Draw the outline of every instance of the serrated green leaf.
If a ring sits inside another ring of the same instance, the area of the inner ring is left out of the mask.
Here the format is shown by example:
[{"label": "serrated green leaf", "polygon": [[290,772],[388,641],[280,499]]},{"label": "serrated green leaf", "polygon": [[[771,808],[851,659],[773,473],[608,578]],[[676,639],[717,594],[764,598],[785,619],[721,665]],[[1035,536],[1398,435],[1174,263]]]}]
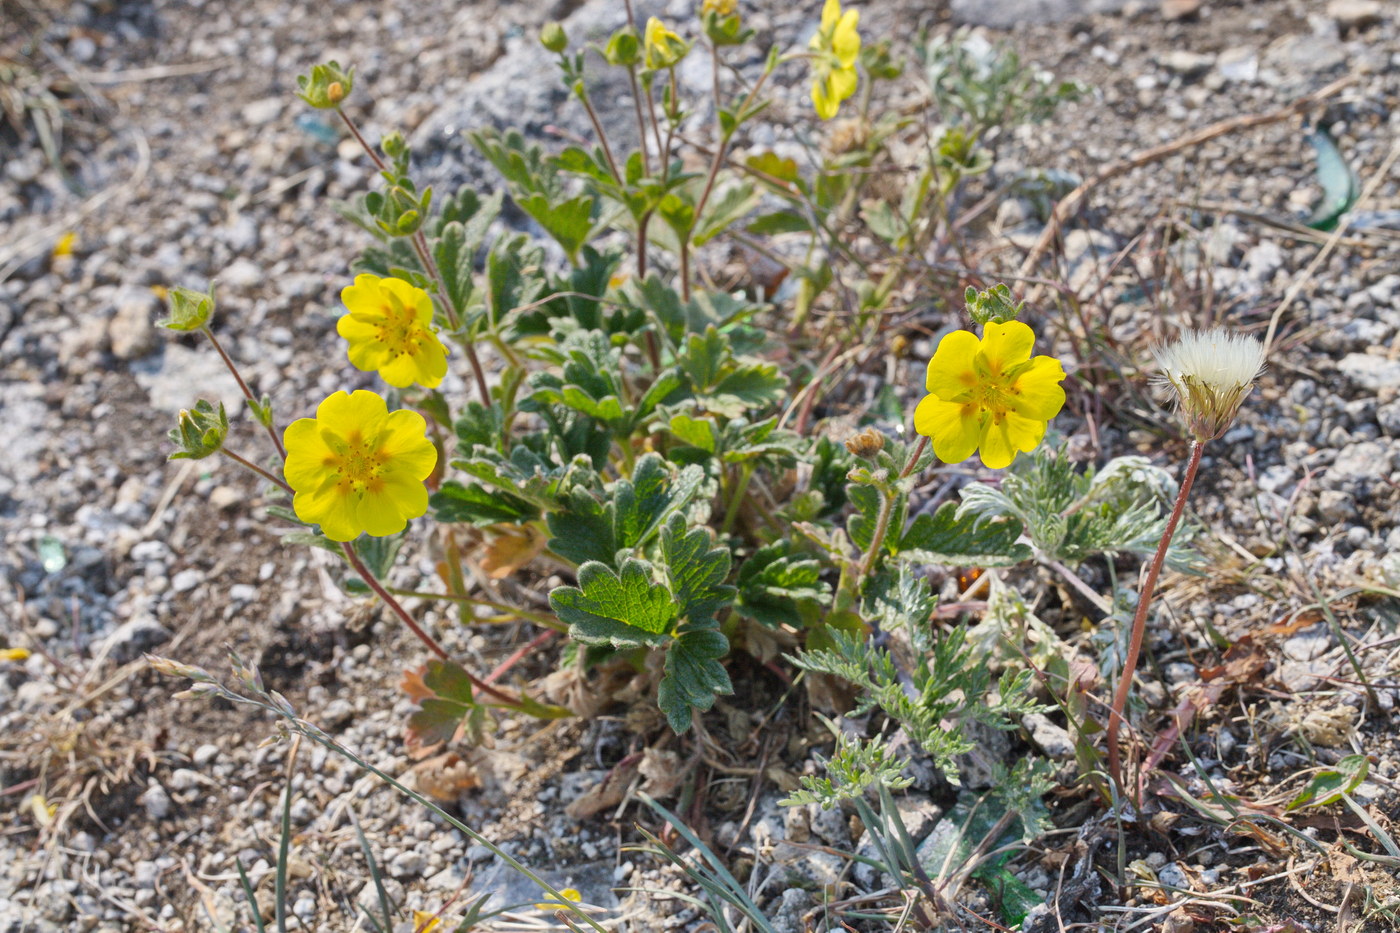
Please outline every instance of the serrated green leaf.
[{"label": "serrated green leaf", "polygon": [[658,689],[658,704],[674,731],[680,733],[690,728],[694,711],[705,711],[712,707],[716,696],[733,692],[732,681],[720,660],[728,653],[728,642],[713,619],[706,618],[685,623],[677,632],[676,638],[667,651],[663,676]]},{"label": "serrated green leaf", "polygon": [[787,540],[782,540],[756,550],[740,567],[736,582],[738,593],[735,609],[743,616],[774,627],[784,624],[802,626],[802,617],[800,607],[802,603],[827,598],[831,588],[820,579],[822,568],[817,560],[791,554],[792,544]]},{"label": "serrated green leaf", "polygon": [[811,225],[807,218],[795,211],[783,210],[761,215],[749,223],[746,228],[750,233],[763,236],[772,236],[787,233],[810,233]]},{"label": "serrated green leaf", "polygon": [[676,361],[690,380],[692,388],[699,394],[713,387],[720,377],[724,365],[730,357],[730,344],[728,338],[715,327],[710,325],[703,334],[688,334]]},{"label": "serrated green leaf", "polygon": [[724,583],[728,575],[731,561],[729,550],[712,547],[713,539],[706,529],[698,527],[687,531],[685,517],[675,513],[662,530],[661,551],[668,577],[682,616],[689,618],[713,617],[734,599],[735,588]]},{"label": "serrated green leaf", "polygon": [[470,304],[474,288],[473,275],[473,253],[466,237],[465,227],[460,223],[445,224],[434,246],[434,257],[446,291],[446,298],[450,306],[459,316],[465,314]]},{"label": "serrated green leaf", "polygon": [[958,516],[958,504],[947,501],[932,515],[918,515],[891,550],[926,563],[988,567],[1007,566],[1029,560],[1032,555],[1030,547],[1017,541],[1022,532],[1022,525],[1014,520],[985,521],[970,515]]},{"label": "serrated green leaf", "polygon": [[684,414],[679,414],[671,418],[668,424],[668,429],[681,442],[713,454],[717,451],[719,440],[719,431],[713,419],[702,417],[697,418]]},{"label": "serrated green leaf", "polygon": [[871,544],[881,502],[881,493],[871,485],[860,483],[851,483],[846,485],[846,494],[854,510],[847,520],[846,529],[853,544],[862,551],[868,550]]},{"label": "serrated green leaf", "polygon": [[530,503],[497,490],[487,490],[476,484],[465,484],[455,481],[446,481],[429,499],[436,521],[447,523],[466,523],[482,526],[503,522],[518,523],[532,520],[539,516],[539,509]]},{"label": "serrated green leaf", "polygon": [[571,637],[589,645],[610,645],[616,648],[662,645],[668,640],[670,626],[677,616],[678,606],[670,591],[655,581],[650,563],[630,557],[623,563],[620,574],[596,560],[585,563],[579,570],[577,587],[558,587],[549,595],[550,603],[561,620],[569,624]]},{"label": "serrated green leaf", "polygon": [[586,194],[564,200],[560,200],[541,193],[525,197],[516,197],[517,204],[560,244],[571,263],[576,263],[579,251],[591,234],[594,199]]}]

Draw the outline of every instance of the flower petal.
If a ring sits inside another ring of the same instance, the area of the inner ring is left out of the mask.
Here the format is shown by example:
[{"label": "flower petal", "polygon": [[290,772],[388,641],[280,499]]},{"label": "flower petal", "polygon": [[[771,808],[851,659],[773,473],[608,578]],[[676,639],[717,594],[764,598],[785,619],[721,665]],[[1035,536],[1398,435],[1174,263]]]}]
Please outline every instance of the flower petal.
[{"label": "flower petal", "polygon": [[821,32],[829,35],[841,16],[841,6],[839,0],[825,0],[821,16]]},{"label": "flower petal", "polygon": [[446,349],[432,334],[426,334],[423,342],[413,359],[418,372],[417,382],[427,389],[435,388],[441,383],[447,372]]},{"label": "flower petal", "polygon": [[375,367],[378,371],[381,378],[390,385],[399,388],[405,388],[413,384],[418,373],[418,369],[412,357],[406,354],[399,354]]},{"label": "flower petal", "polygon": [[1003,416],[989,418],[983,428],[980,444],[980,453],[983,464],[991,469],[1002,469],[1012,464],[1019,450],[1029,452],[1039,444],[1047,428],[1044,422],[1025,418],[1013,412],[1008,412]]},{"label": "flower petal", "polygon": [[826,91],[825,82],[819,79],[813,82],[811,95],[815,111],[818,117],[823,120],[829,120],[836,116],[839,108],[839,102],[828,96]]},{"label": "flower petal", "polygon": [[981,351],[992,374],[997,376],[1016,364],[1029,360],[1034,343],[1034,331],[1027,325],[1017,320],[1004,323],[988,323],[984,329],[984,335],[981,342]]},{"label": "flower petal", "polygon": [[977,386],[978,377],[974,369],[974,360],[980,345],[977,337],[969,331],[960,330],[944,335],[927,367],[926,382],[927,391],[946,401],[953,401]]},{"label": "flower petal", "polygon": [[852,68],[833,69],[827,77],[827,93],[836,102],[844,101],[854,94],[857,86],[857,72]]},{"label": "flower petal", "polygon": [[857,30],[859,10],[847,10],[840,18],[832,35],[832,47],[843,68],[852,69],[858,57],[861,45],[861,40]]},{"label": "flower petal", "polygon": [[970,457],[977,447],[981,433],[982,412],[979,407],[972,403],[960,404],[942,400],[930,394],[920,401],[914,413],[915,431],[932,439],[935,454],[944,463],[959,463]]},{"label": "flower petal", "polygon": [[341,293],[341,300],[350,311],[368,311],[377,310],[380,303],[380,284],[382,280],[377,276],[365,273],[355,277],[354,284],[343,289]]},{"label": "flower petal", "polygon": [[1027,418],[1046,422],[1055,417],[1064,405],[1066,397],[1064,389],[1058,384],[1066,378],[1061,362],[1053,357],[1042,355],[1034,358],[1030,366],[1019,374],[1012,384],[1013,401],[1010,407],[1015,412]]},{"label": "flower petal", "polygon": [[383,398],[374,392],[366,390],[356,390],[352,395],[342,391],[331,394],[317,408],[317,420],[323,429],[328,429],[346,438],[353,432],[369,432],[378,428],[379,423],[387,414],[387,406]]}]

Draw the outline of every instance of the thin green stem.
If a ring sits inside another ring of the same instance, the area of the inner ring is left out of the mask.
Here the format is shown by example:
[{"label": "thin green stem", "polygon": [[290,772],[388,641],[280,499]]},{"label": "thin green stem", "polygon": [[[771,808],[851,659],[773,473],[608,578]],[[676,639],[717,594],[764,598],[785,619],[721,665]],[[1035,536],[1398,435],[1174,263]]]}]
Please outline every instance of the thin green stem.
[{"label": "thin green stem", "polygon": [[619,185],[623,184],[623,177],[619,171],[600,120],[592,104],[581,77],[576,88],[576,92],[585,109],[602,148],[605,160],[614,179]]},{"label": "thin green stem", "polygon": [[225,448],[221,448],[220,453],[247,469],[257,474],[269,482],[281,488],[289,493],[295,492],[287,482],[270,471]]},{"label": "thin green stem", "polygon": [[[1186,470],[1170,516],[1143,583],[1130,634],[1129,645],[1109,716],[1106,738],[1110,773],[1121,792],[1126,792],[1121,766],[1118,737],[1124,718],[1124,711],[1144,639],[1147,618],[1157,581],[1176,528],[1183,514],[1188,497],[1198,471],[1204,447],[1204,441],[1193,440]],[[1135,789],[1131,796],[1135,803],[1140,803]]]},{"label": "thin green stem", "polygon": [[732,529],[737,519],[739,509],[744,500],[755,469],[754,465],[751,461],[745,463],[741,469],[740,477],[730,497],[719,535],[722,538],[728,535]]},{"label": "thin green stem", "polygon": [[921,458],[929,442],[929,435],[921,435],[919,444],[912,454],[909,460],[899,475],[900,480],[908,477],[914,470]]},{"label": "thin green stem", "polygon": [[[260,404],[242,377],[232,359],[226,352],[208,325],[200,328],[202,332],[209,340],[218,353],[228,370],[232,375],[248,403],[255,408]],[[286,459],[286,452],[281,440],[272,424],[265,424],[264,427],[269,435],[281,459]]]},{"label": "thin green stem", "polygon": [[639,144],[645,174],[651,175],[651,160],[646,138],[646,123],[641,104],[641,95],[637,75],[637,69],[635,63],[628,66],[628,72],[639,136]]},{"label": "thin green stem", "polygon": [[891,489],[879,488],[881,502],[870,546],[858,570],[861,586],[865,582],[873,568],[888,532],[895,496]]}]

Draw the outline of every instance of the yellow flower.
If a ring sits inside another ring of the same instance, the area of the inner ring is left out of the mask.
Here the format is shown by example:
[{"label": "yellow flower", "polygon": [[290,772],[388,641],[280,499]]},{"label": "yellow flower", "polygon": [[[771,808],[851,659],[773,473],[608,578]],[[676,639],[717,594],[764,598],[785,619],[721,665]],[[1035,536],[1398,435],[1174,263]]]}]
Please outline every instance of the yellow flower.
[{"label": "yellow flower", "polygon": [[71,231],[63,234],[56,243],[51,251],[54,258],[71,255],[73,253],[77,238],[76,233]]},{"label": "yellow flower", "polygon": [[644,37],[645,64],[648,69],[657,70],[669,68],[678,63],[689,52],[689,45],[674,32],[670,30],[656,17],[650,17],[646,25]]},{"label": "yellow flower", "polygon": [[957,331],[944,336],[928,366],[926,384],[929,394],[918,404],[914,417],[916,431],[931,438],[937,458],[947,463],[960,463],[980,448],[982,463],[996,470],[1011,465],[1018,451],[1030,452],[1042,441],[1048,421],[1058,414],[1066,398],[1060,383],[1066,376],[1059,360],[1043,355],[1030,358],[1035,336],[1029,325],[1014,321],[987,324],[981,341],[970,331]]},{"label": "yellow flower", "polygon": [[[578,890],[571,888],[565,888],[558,891],[563,898],[574,903],[581,902],[581,894]],[[544,910],[551,910],[569,906],[558,901],[546,901],[537,903],[534,905],[537,909]]]},{"label": "yellow flower", "polygon": [[413,933],[430,933],[441,924],[440,917],[434,914],[423,911],[413,910]]},{"label": "yellow flower", "polygon": [[424,482],[437,464],[437,452],[425,435],[425,418],[410,409],[388,412],[385,400],[372,391],[359,390],[350,395],[342,391],[330,395],[319,405],[315,419],[300,419],[289,425],[283,435],[287,453],[284,474],[295,493],[293,505],[299,519],[320,525],[323,533],[334,541],[350,541],[364,531],[372,536],[386,536],[402,531],[408,520],[425,514],[429,500]]},{"label": "yellow flower", "polygon": [[857,72],[855,66],[859,55],[861,40],[857,30],[859,14],[855,9],[842,12],[839,0],[826,0],[822,13],[820,30],[811,38],[810,49],[814,52],[812,98],[817,115],[824,120],[833,118],[837,113],[841,102],[854,94],[857,86]]},{"label": "yellow flower", "polygon": [[30,650],[23,648],[8,648],[4,649],[0,649],[0,661],[23,662],[30,656]]},{"label": "yellow flower", "polygon": [[712,13],[720,17],[725,17],[735,14],[737,7],[737,0],[702,0],[701,9],[702,15],[708,13]]},{"label": "yellow flower", "polygon": [[401,388],[417,383],[427,388],[438,387],[446,373],[446,349],[437,337],[432,326],[433,304],[428,293],[398,278],[382,279],[369,273],[356,276],[354,284],[342,290],[341,298],[349,311],[339,319],[336,331],[349,342],[348,354],[351,364],[363,371],[377,371],[388,384]]}]

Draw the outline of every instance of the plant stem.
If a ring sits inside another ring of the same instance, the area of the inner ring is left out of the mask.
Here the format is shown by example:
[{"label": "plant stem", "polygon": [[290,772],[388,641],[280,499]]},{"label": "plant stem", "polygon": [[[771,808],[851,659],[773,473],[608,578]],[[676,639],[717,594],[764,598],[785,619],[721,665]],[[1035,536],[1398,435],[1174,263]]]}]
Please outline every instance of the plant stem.
[{"label": "plant stem", "polygon": [[[259,403],[240,374],[236,366],[230,357],[225,351],[211,330],[206,324],[201,330],[217,351],[225,365],[236,381],[245,398],[255,408]],[[269,424],[264,426],[273,442],[278,454],[282,459],[286,459],[286,452],[281,440],[273,426]]]},{"label": "plant stem", "polygon": [[919,444],[912,454],[908,462],[899,474],[899,478],[903,479],[909,476],[913,471],[920,460],[929,442],[929,435],[921,435]]},{"label": "plant stem", "polygon": [[220,453],[247,469],[259,475],[271,483],[290,493],[295,493],[291,486],[285,481],[264,468],[223,447]]},{"label": "plant stem", "polygon": [[[435,654],[443,661],[454,663],[443,647],[417,623],[402,605],[377,579],[356,553],[348,541],[341,544],[342,552],[360,577],[406,626],[417,637]],[[464,668],[460,668],[478,692],[487,693],[509,706],[518,707],[523,706],[519,700],[487,683]]]},{"label": "plant stem", "polygon": [[[1133,620],[1128,649],[1110,712],[1106,738],[1111,776],[1122,792],[1125,788],[1121,766],[1118,738],[1124,715],[1124,711],[1144,639],[1146,622],[1156,584],[1175,530],[1184,512],[1186,502],[1198,471],[1204,446],[1204,441],[1193,440],[1186,470],[1170,516],[1141,588],[1137,609]],[[1132,796],[1136,804],[1139,795],[1135,790]]]},{"label": "plant stem", "polygon": [[862,585],[869,575],[883,546],[888,530],[895,497],[892,491],[887,488],[880,488],[881,502],[874,531],[872,535],[871,544],[860,566],[858,573]]},{"label": "plant stem", "polygon": [[363,136],[354,122],[342,108],[337,107],[336,112],[354,137],[373,162],[377,170],[381,172],[388,172],[388,166]]},{"label": "plant stem", "polygon": [[628,71],[639,135],[639,143],[645,175],[651,175],[651,160],[646,138],[646,124],[641,104],[641,96],[638,82],[636,64],[628,65]]},{"label": "plant stem", "polygon": [[618,169],[601,123],[580,78],[577,94],[585,109],[597,135],[610,171],[618,185],[623,185],[623,179]]},{"label": "plant stem", "polygon": [[754,465],[751,461],[742,466],[739,479],[731,495],[720,532],[720,537],[723,538],[729,534],[737,519],[739,508],[745,497],[754,472]]}]

